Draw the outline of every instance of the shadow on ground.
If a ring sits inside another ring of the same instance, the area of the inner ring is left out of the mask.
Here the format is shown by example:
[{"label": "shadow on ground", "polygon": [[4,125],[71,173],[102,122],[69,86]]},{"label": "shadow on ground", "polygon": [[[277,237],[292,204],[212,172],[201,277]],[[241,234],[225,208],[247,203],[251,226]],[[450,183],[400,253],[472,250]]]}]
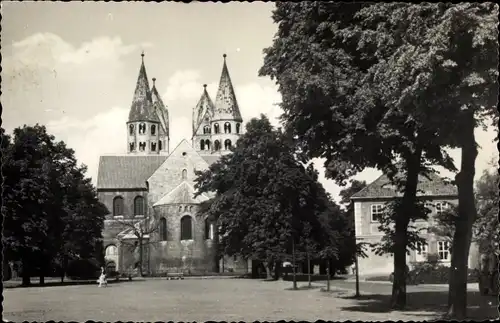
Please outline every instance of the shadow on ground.
[{"label": "shadow on ground", "polygon": [[[407,294],[407,307],[401,312],[432,312],[436,313],[436,319],[442,318],[447,309],[448,295],[448,291],[420,291],[416,292],[411,292]],[[485,320],[498,318],[499,314],[497,309],[498,303],[497,297],[487,296],[481,296],[479,292],[469,291],[467,299],[468,307],[467,312],[468,320]],[[341,308],[345,311],[350,311],[370,313],[388,313],[392,311],[389,306],[391,295],[375,294],[369,295],[361,295],[357,300],[357,305]],[[348,296],[340,294],[339,297],[349,299],[355,299],[352,295]],[[416,313],[411,313],[412,316],[419,315]],[[424,317],[429,315],[421,314]]]}]

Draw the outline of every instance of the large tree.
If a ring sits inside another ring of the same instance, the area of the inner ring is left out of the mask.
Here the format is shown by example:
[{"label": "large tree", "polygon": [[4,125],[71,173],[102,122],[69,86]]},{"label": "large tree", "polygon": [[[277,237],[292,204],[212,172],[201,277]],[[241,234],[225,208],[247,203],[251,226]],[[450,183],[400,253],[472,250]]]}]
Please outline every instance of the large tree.
[{"label": "large tree", "polygon": [[[479,98],[476,102],[484,102],[496,97],[492,81],[492,66],[496,67],[496,60],[492,55],[492,6],[471,4],[460,6],[449,4],[407,4],[403,3],[357,4],[313,3],[295,4],[278,3],[273,17],[279,24],[278,33],[272,47],[265,50],[266,57],[261,73],[276,79],[283,97],[284,120],[289,131],[296,136],[308,157],[324,157],[331,170],[330,175],[341,181],[365,167],[376,167],[393,177],[395,160],[402,162],[405,176],[398,181],[404,192],[399,214],[395,219],[395,274],[392,303],[395,308],[405,305],[405,257],[408,225],[415,209],[418,174],[426,171],[433,163],[455,171],[452,161],[442,148],[446,146],[468,147],[463,149],[460,196],[463,202],[472,185],[465,172],[474,156],[469,134],[459,145],[453,138],[458,137],[457,129],[474,129],[474,124],[465,122],[462,106],[471,106],[472,97]],[[464,35],[469,51],[465,51],[456,32],[466,33],[466,26],[472,27],[475,32]],[[466,65],[455,69],[458,59]],[[454,295],[466,295],[465,291],[459,291]],[[454,260],[464,259],[465,252]],[[475,49],[470,41],[471,37],[475,40]],[[462,202],[463,209],[470,203]],[[472,64],[465,64],[468,59]]]},{"label": "large tree", "polygon": [[273,129],[265,115],[258,119],[252,119],[246,126],[246,132],[241,136],[231,154],[224,156],[206,171],[199,173],[196,182],[197,194],[212,192],[216,194],[209,206],[208,214],[217,220],[219,229],[219,241],[225,253],[231,255],[237,255],[265,262],[269,276],[271,267],[279,269],[283,261],[291,261],[292,249],[299,255],[314,254],[323,259],[335,257],[338,253],[340,239],[334,234],[334,230],[341,231],[344,227],[330,228],[330,216],[335,215],[330,212],[331,204],[325,190],[317,181],[317,173],[310,167],[306,168],[295,158],[295,149],[281,131]]},{"label": "large tree", "polygon": [[[306,158],[324,157],[328,175],[342,185],[346,179],[367,167],[374,167],[383,171],[403,192],[401,207],[395,220],[395,245],[394,260],[395,274],[393,288],[392,307],[401,308],[406,304],[406,281],[405,277],[407,237],[408,226],[415,210],[418,176],[428,170],[429,164],[437,164],[449,169],[455,169],[451,159],[440,146],[435,131],[426,120],[418,119],[406,112],[407,106],[386,97],[386,88],[407,86],[399,76],[381,78],[381,74],[398,67],[393,57],[397,52],[397,46],[407,42],[408,30],[414,27],[411,19],[399,26],[397,20],[387,22],[385,18],[419,14],[420,7],[412,8],[402,3],[373,5],[365,3],[345,4],[326,2],[309,2],[305,3],[278,3],[272,18],[280,25],[272,47],[265,49],[265,59],[260,74],[267,75],[276,80],[283,98],[281,105],[284,111],[282,118],[290,135],[295,138]],[[391,27],[398,35],[384,34]]]},{"label": "large tree", "polygon": [[40,283],[44,284],[44,276],[48,273],[48,269],[55,263],[64,267],[65,262],[61,260],[73,257],[91,257],[99,241],[103,224],[104,208],[97,200],[96,193],[91,184],[89,179],[85,179],[85,167],[78,167],[74,155],[74,151],[70,149],[62,142],[56,142],[54,137],[47,132],[44,126],[35,125],[16,128],[12,139],[2,130],[2,144],[4,184],[2,196],[3,200],[4,228],[3,242],[7,250],[7,261],[21,261],[22,267],[23,284],[30,285],[30,277],[36,273],[40,276]]}]

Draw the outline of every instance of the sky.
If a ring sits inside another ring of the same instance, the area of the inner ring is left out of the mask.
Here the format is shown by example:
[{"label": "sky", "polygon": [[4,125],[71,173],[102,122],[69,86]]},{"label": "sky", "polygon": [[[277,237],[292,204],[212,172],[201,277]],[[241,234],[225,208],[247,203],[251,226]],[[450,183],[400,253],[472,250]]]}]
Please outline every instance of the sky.
[{"label": "sky", "polygon": [[[99,156],[126,153],[126,124],[141,61],[140,55],[143,50],[148,77],[157,79],[156,86],[169,110],[171,151],[183,138],[190,142],[192,110],[200,98],[205,82],[210,95],[214,100],[223,62],[222,54],[227,53],[227,63],[243,118],[247,121],[264,113],[277,127],[281,97],[274,82],[266,77],[258,77],[258,71],[263,63],[263,49],[270,46],[277,29],[271,18],[274,3],[213,3],[77,2],[2,2],[2,83],[3,127],[10,133],[16,127],[39,123],[47,126],[48,131],[74,149],[78,161],[88,166],[88,175],[96,182]],[[476,163],[476,176],[480,176],[492,158],[498,156],[493,128],[476,130],[477,140],[481,148]],[[341,188],[324,176],[323,161],[315,160],[324,187],[337,200]],[[371,182],[382,173],[373,169],[367,169],[354,178]],[[460,150],[450,151],[459,169],[460,161]],[[443,176],[454,176],[448,172],[441,172]]]}]

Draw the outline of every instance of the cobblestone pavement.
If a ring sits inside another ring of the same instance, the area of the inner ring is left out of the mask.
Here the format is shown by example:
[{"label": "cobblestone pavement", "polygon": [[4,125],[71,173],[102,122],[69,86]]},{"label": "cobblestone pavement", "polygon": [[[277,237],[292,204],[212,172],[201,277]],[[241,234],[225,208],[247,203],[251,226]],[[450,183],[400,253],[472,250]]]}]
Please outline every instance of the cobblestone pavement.
[{"label": "cobblestone pavement", "polygon": [[[110,285],[106,288],[99,288],[94,285],[17,288],[4,290],[4,318],[10,321],[49,321],[84,321],[88,320],[103,321],[206,321],[210,320],[223,321],[261,321],[296,320],[314,321],[319,319],[328,320],[359,320],[363,321],[410,320],[429,320],[436,317],[436,312],[425,310],[402,312],[388,312],[382,302],[375,307],[372,300],[361,300],[345,299],[350,293],[333,286],[334,293],[320,292],[320,284],[314,284],[317,288],[297,291],[290,290],[292,283],[282,281],[272,282],[244,279],[208,279],[175,281],[157,280],[134,281]],[[368,311],[363,307],[366,302],[372,304]],[[308,283],[298,283],[302,287]]]}]

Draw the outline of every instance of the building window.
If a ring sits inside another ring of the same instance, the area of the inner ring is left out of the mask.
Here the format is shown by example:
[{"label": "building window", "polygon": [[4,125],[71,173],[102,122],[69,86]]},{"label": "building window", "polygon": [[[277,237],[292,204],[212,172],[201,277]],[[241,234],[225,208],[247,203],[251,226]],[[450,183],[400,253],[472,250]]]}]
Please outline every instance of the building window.
[{"label": "building window", "polygon": [[438,241],[438,252],[439,260],[444,261],[449,261],[450,259],[450,243],[447,241]]},{"label": "building window", "polygon": [[224,141],[224,144],[225,150],[230,150],[231,146],[231,140],[227,139]]},{"label": "building window", "polygon": [[192,238],[192,220],[190,216],[187,215],[181,218],[181,240],[191,240]]},{"label": "building window", "polygon": [[375,205],[371,205],[371,222],[378,222],[382,215],[383,215],[384,209],[384,205],[382,204],[373,204]]},{"label": "building window", "polygon": [[240,132],[240,123],[237,123],[236,126],[236,133],[239,134]]},{"label": "building window", "polygon": [[139,134],[145,134],[146,130],[146,125],[145,123],[141,123],[139,126]]},{"label": "building window", "polygon": [[131,142],[133,143],[129,143],[129,148],[131,152],[135,150],[135,143]]},{"label": "building window", "polygon": [[204,126],[203,130],[203,134],[210,134],[211,132],[210,126],[206,125],[207,126]]},{"label": "building window", "polygon": [[140,142],[139,145],[139,151],[144,151],[146,147],[146,143],[144,142]]},{"label": "building window", "polygon": [[419,262],[426,261],[428,251],[428,247],[427,244],[417,243],[415,252],[416,256],[416,261]]},{"label": "building window", "polygon": [[131,124],[129,126],[129,131],[130,135],[133,135],[134,133],[134,126],[135,125]]},{"label": "building window", "polygon": [[105,250],[105,256],[108,257],[113,257],[118,255],[118,251],[116,246],[114,245],[108,245]]},{"label": "building window", "polygon": [[219,125],[220,124],[216,123],[214,125],[214,133],[217,134],[219,133]]},{"label": "building window", "polygon": [[436,204],[435,202],[436,213],[439,214],[443,213],[448,207],[448,204],[444,202],[437,202]]},{"label": "building window", "polygon": [[200,150],[205,150],[205,142],[206,141],[202,140],[200,142]]},{"label": "building window", "polygon": [[156,151],[156,143],[155,142],[151,142],[151,151]]},{"label": "building window", "polygon": [[159,229],[160,237],[160,241],[167,241],[167,222],[165,218],[161,218],[160,220]]},{"label": "building window", "polygon": [[220,149],[220,142],[217,140],[215,140],[214,143],[214,149],[215,151],[219,151]]},{"label": "building window", "polygon": [[208,239],[213,240],[214,238],[214,231],[213,233],[214,226],[209,219],[205,219],[205,239]]},{"label": "building window", "polygon": [[123,216],[124,206],[123,198],[119,196],[118,196],[114,198],[113,203],[113,216]]},{"label": "building window", "polygon": [[207,150],[210,150],[210,140],[206,139],[205,141],[205,145]]},{"label": "building window", "polygon": [[187,179],[187,171],[188,170],[184,169],[182,171],[182,178],[183,180]]},{"label": "building window", "polygon": [[228,122],[227,121],[224,125],[224,133],[231,133],[231,124]]},{"label": "building window", "polygon": [[134,200],[134,216],[144,216],[144,198],[141,196],[137,196]]},{"label": "building window", "polygon": [[156,133],[156,125],[151,125],[151,135],[155,135]]},{"label": "building window", "polygon": [[160,148],[158,148],[160,152],[163,148],[162,145],[162,140],[160,140],[158,142],[158,146]]}]

